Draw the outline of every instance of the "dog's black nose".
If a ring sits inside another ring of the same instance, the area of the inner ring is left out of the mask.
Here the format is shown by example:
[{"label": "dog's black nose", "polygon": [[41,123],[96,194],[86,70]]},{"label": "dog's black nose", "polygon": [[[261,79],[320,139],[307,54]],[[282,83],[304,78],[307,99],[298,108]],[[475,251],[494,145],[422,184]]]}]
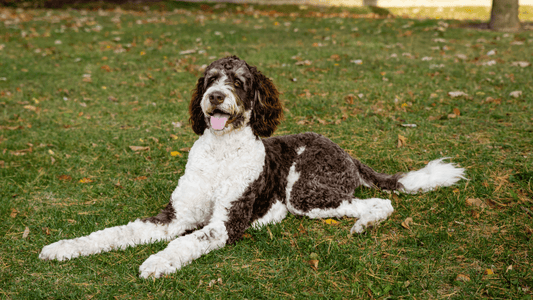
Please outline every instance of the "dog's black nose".
[{"label": "dog's black nose", "polygon": [[219,91],[215,91],[209,94],[209,100],[211,104],[216,105],[220,104],[224,101],[225,97],[224,93],[223,93]]}]

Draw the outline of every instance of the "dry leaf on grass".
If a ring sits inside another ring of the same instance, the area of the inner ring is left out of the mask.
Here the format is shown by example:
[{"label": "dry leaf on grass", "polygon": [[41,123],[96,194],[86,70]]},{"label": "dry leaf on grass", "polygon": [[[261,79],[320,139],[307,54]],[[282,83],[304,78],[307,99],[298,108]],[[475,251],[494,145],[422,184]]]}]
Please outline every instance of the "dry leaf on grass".
[{"label": "dry leaf on grass", "polygon": [[17,216],[18,212],[18,210],[14,208],[12,208],[10,215],[11,218],[15,218]]},{"label": "dry leaf on grass", "polygon": [[315,259],[311,259],[313,260],[309,260],[308,262],[313,270],[317,271],[318,269],[318,265],[319,261]]},{"label": "dry leaf on grass", "polygon": [[22,238],[27,238],[29,234],[30,230],[29,231],[29,227],[26,226],[22,236]]},{"label": "dry leaf on grass", "polygon": [[401,135],[398,135],[398,141],[397,146],[398,148],[406,146],[407,142],[407,138]]},{"label": "dry leaf on grass", "polygon": [[509,96],[516,98],[520,98],[518,97],[522,96],[522,91],[514,91],[510,93]]},{"label": "dry leaf on grass", "polygon": [[488,205],[481,200],[482,199],[476,198],[467,198],[466,201],[466,205],[469,206],[473,206],[482,208],[486,208],[487,206]]},{"label": "dry leaf on grass", "polygon": [[512,66],[516,66],[524,68],[532,65],[531,64],[531,63],[527,61],[515,61],[517,62],[512,62]]},{"label": "dry leaf on grass", "polygon": [[470,277],[468,275],[462,274],[458,274],[456,278],[455,277],[455,281],[467,282],[470,281]]},{"label": "dry leaf on grass", "polygon": [[79,180],[79,183],[88,183],[93,182],[93,180],[89,178],[83,178]]},{"label": "dry leaf on grass", "polygon": [[453,111],[453,112],[456,116],[460,116],[460,110],[458,108],[454,108]]},{"label": "dry leaf on grass", "polygon": [[68,181],[72,180],[72,177],[68,175],[62,174],[64,175],[61,175],[57,178],[60,180],[64,181]]},{"label": "dry leaf on grass", "polygon": [[410,229],[410,224],[413,223],[414,225],[413,219],[410,217],[406,218],[401,224],[401,226],[407,229]]},{"label": "dry leaf on grass", "polygon": [[463,96],[467,96],[469,95],[461,91],[451,91],[453,92],[448,92],[448,95],[453,98],[455,98]]},{"label": "dry leaf on grass", "polygon": [[145,151],[150,150],[150,147],[146,146],[129,146],[129,148],[133,151]]}]

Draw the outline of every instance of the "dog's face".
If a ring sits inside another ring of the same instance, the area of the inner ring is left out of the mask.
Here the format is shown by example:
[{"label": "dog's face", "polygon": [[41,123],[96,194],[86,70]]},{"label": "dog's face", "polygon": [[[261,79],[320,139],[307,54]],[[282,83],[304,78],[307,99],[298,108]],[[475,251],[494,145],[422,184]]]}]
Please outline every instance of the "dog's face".
[{"label": "dog's face", "polygon": [[189,109],[191,115],[190,120],[194,131],[201,136],[206,128],[219,136],[246,126],[250,126],[256,136],[270,136],[276,128],[282,115],[282,108],[278,97],[278,93],[272,82],[254,67],[249,66],[246,62],[233,56],[220,59],[210,64],[205,71],[204,76],[199,79],[193,94]]},{"label": "dog's face", "polygon": [[216,132],[222,134],[233,130],[240,127],[249,122],[251,114],[251,108],[253,104],[253,95],[251,95],[251,89],[252,75],[247,65],[244,61],[233,58],[225,58],[212,63],[206,71],[204,77],[204,93],[200,104],[203,112],[206,117],[207,126],[211,128]]}]

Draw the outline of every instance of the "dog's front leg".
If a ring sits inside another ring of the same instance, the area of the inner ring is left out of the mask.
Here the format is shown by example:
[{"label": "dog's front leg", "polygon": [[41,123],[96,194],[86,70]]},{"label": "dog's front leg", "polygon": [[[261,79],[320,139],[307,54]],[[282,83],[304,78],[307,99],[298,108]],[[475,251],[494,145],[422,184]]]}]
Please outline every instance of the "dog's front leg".
[{"label": "dog's front leg", "polygon": [[213,250],[221,248],[225,245],[228,240],[228,235],[225,224],[221,222],[207,224],[205,227],[190,234],[180,237],[169,243],[166,249],[150,256],[140,267],[140,277],[145,278],[152,276],[158,278],[163,275],[173,273],[202,255],[208,253]]},{"label": "dog's front leg", "polygon": [[212,251],[223,247],[228,243],[232,243],[241,238],[245,231],[250,225],[251,216],[255,197],[254,193],[245,193],[240,198],[233,195],[228,196],[227,199],[238,199],[234,201],[218,201],[215,205],[214,211],[210,221],[205,227],[190,234],[179,237],[168,244],[167,248],[149,257],[140,267],[140,277],[145,278],[152,276],[157,278],[165,274],[169,274],[175,272],[199,257]]}]

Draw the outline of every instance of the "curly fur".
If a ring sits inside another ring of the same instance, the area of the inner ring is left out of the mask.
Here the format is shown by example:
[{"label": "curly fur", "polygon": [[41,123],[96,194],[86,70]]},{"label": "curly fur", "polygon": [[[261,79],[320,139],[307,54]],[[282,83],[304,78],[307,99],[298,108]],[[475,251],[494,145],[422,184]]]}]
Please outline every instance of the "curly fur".
[{"label": "curly fur", "polygon": [[164,210],[156,216],[101,230],[84,237],[59,241],[44,247],[39,255],[41,259],[63,260],[161,240],[170,241],[166,249],[150,256],[139,268],[141,278],[156,277],[175,272],[202,255],[239,240],[250,225],[257,228],[282,221],[288,213],[315,218],[323,218],[347,216],[357,218],[350,232],[358,233],[385,220],[394,210],[389,199],[357,199],[353,197],[354,189],[361,186],[414,193],[451,185],[463,178],[464,170],[438,160],[431,162],[421,170],[391,175],[379,173],[352,157],[332,141],[316,133],[303,133],[294,135],[271,137],[284,114],[279,94],[272,81],[254,67],[234,56],[212,62],[198,81],[193,92],[189,108],[191,128],[199,137],[190,150],[185,171]]}]

